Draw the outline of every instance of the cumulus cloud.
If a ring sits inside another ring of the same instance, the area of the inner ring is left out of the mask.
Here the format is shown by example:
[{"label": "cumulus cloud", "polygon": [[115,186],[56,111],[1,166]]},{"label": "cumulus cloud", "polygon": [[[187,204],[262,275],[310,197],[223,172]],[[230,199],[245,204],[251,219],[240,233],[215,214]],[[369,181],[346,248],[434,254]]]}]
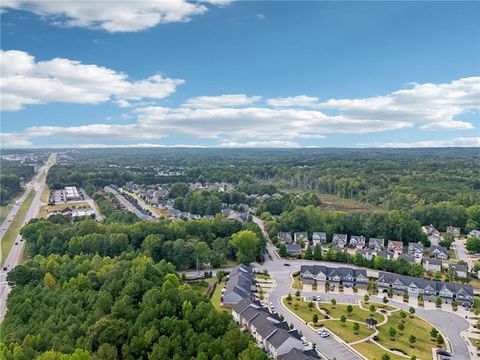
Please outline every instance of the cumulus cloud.
[{"label": "cumulus cloud", "polygon": [[175,91],[177,86],[183,84],[184,80],[168,78],[158,74],[139,81],[129,81],[127,75],[102,66],[84,64],[78,61],[60,58],[44,61],[36,61],[34,57],[26,52],[14,50],[4,51],[0,49],[0,68],[2,79],[0,87],[2,95],[0,105],[1,111],[18,111],[25,105],[42,104],[53,102],[90,104],[97,104],[116,98],[121,106],[128,106],[126,100],[155,99],[165,98]]},{"label": "cumulus cloud", "polygon": [[29,147],[33,146],[33,143],[20,134],[16,133],[0,133],[0,141],[1,147],[10,148],[25,147]]},{"label": "cumulus cloud", "polygon": [[389,95],[357,99],[332,99],[322,102],[315,98],[302,95],[294,97],[270,99],[266,103],[276,107],[308,107],[316,109],[332,109],[340,112],[343,117],[356,120],[383,121],[395,121],[415,123],[420,124],[422,129],[429,130],[458,130],[475,128],[471,123],[453,120],[455,117],[469,110],[480,110],[480,77],[467,77],[447,83],[436,84],[430,83],[420,84],[414,83],[410,89],[404,89],[387,94]]},{"label": "cumulus cloud", "polygon": [[259,96],[252,96],[250,97],[245,94],[230,94],[232,95],[208,96],[202,96],[191,98],[185,101],[183,105],[184,107],[199,108],[208,108],[229,107],[233,107],[244,106],[252,104],[260,100],[262,98]]},{"label": "cumulus cloud", "polygon": [[414,148],[437,147],[480,147],[480,137],[459,137],[457,138],[441,140],[430,140],[414,142],[391,142],[385,143],[363,144],[358,144],[359,146],[366,147],[398,148]]},{"label": "cumulus cloud", "polygon": [[188,22],[194,16],[203,14],[209,10],[206,4],[221,6],[227,5],[231,2],[227,0],[211,0],[200,2],[193,2],[185,0],[159,0],[125,1],[110,0],[96,1],[92,0],[76,1],[67,0],[53,1],[21,0],[3,0],[1,9],[12,9],[29,11],[52,20],[55,25],[70,27],[80,27],[92,29],[101,29],[111,33],[118,32],[135,32],[154,27],[160,24],[179,22]]},{"label": "cumulus cloud", "polygon": [[318,103],[319,99],[317,97],[313,97],[304,95],[300,95],[298,96],[268,99],[267,102],[270,105],[274,107],[315,107]]}]

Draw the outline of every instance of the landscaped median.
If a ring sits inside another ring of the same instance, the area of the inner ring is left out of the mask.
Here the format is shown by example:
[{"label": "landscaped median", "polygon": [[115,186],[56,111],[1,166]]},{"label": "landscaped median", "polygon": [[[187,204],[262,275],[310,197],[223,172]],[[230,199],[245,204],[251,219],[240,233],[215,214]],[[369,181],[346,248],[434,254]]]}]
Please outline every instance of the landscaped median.
[{"label": "landscaped median", "polygon": [[[289,295],[282,300],[285,307],[315,329],[325,327],[368,359],[381,359],[386,352],[392,360],[414,357],[424,360],[432,359],[432,348],[444,346],[444,340],[436,329],[430,324],[414,314],[414,309],[411,313],[392,306],[377,303],[361,302],[362,306],[349,304],[337,304],[335,300],[329,303],[321,302],[308,302],[297,296]],[[376,327],[367,327],[366,319],[374,319],[377,323]],[[383,313],[379,313],[379,307],[383,309]]]},{"label": "landscaped median", "polygon": [[2,267],[17,237],[25,219],[27,213],[36,194],[36,192],[33,188],[21,206],[16,215],[12,221],[1,242],[2,255],[1,262]]}]

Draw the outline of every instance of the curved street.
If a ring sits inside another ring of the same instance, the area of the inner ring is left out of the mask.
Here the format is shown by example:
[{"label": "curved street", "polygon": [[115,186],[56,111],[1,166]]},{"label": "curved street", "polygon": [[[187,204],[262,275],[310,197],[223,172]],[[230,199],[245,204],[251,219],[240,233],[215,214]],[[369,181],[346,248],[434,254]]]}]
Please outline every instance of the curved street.
[{"label": "curved street", "polygon": [[[344,264],[321,261],[301,260],[284,261],[278,257],[276,250],[265,231],[262,220],[254,216],[253,221],[260,226],[267,240],[267,252],[272,257],[266,256],[264,264],[253,264],[255,270],[267,270],[272,278],[276,283],[276,288],[269,296],[268,301],[273,303],[276,311],[303,333],[306,338],[317,345],[318,349],[330,358],[350,360],[351,359],[363,359],[353,351],[345,344],[336,340],[333,336],[323,339],[312,330],[302,321],[293,315],[280,304],[281,297],[295,292],[290,286],[291,278],[290,274],[300,270],[301,265],[309,265],[313,263],[321,265],[338,266],[361,268],[350,264]],[[469,323],[459,315],[438,309],[428,310],[416,307],[416,314],[425,319],[442,330],[449,340],[452,348],[454,360],[466,360],[471,359],[466,343],[461,336],[461,332],[469,328]],[[320,295],[322,299],[328,301],[334,298],[340,303],[356,303],[364,297],[353,294],[330,294],[301,291],[302,296],[309,298]],[[409,304],[390,300],[389,304],[408,310]],[[383,297],[375,296],[370,296],[373,301],[381,302]],[[374,276],[377,271],[369,269],[368,276]],[[291,266],[285,266],[286,262]]]}]

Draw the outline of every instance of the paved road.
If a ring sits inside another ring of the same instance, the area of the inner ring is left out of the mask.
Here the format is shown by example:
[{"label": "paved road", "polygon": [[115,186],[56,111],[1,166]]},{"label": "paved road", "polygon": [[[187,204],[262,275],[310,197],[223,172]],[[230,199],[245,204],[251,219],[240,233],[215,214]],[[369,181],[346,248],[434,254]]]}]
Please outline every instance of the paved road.
[{"label": "paved road", "polygon": [[[43,191],[46,185],[46,175],[51,166],[56,162],[56,153],[52,153],[44,166],[39,170],[38,174],[33,181],[32,188],[37,192],[26,214],[24,223],[26,223],[37,216],[39,212],[41,203],[40,199]],[[19,234],[15,240],[19,245],[13,245],[6,259],[5,264],[11,270],[19,264],[26,243],[21,239],[23,238]],[[11,289],[6,282],[7,272],[3,271],[0,271],[0,322],[2,322],[6,311],[6,301]]]},{"label": "paved road", "polygon": [[147,215],[143,213],[138,209],[128,200],[123,196],[116,190],[113,188],[109,186],[105,186],[104,190],[113,194],[120,203],[129,211],[133,213],[139,218],[143,220],[153,220],[155,219],[151,216]]},{"label": "paved road", "polygon": [[467,256],[467,252],[465,248],[465,243],[459,240],[456,240],[453,244],[454,246],[459,259],[464,261],[468,264],[468,268],[471,269],[472,269],[474,264],[473,263],[469,256]]},{"label": "paved road", "polygon": [[[13,206],[8,215],[5,219],[1,226],[0,231],[0,240],[4,238],[3,237],[8,230],[11,224],[11,222],[14,219],[23,203],[30,193],[32,191],[33,187],[32,182],[29,182],[26,187],[24,192],[21,197],[19,197],[17,201]],[[1,257],[1,247],[0,249],[0,259]]]},{"label": "paved road", "polygon": [[[290,272],[300,271],[300,265],[312,264],[312,261],[305,260],[287,261],[290,266],[285,266],[285,262],[277,256],[274,245],[269,241],[267,245],[267,251],[272,256],[272,260],[267,256],[264,264],[254,266],[262,270],[266,269],[276,283],[276,288],[270,295],[268,301],[273,303],[277,312],[282,315],[307,337],[310,341],[314,342],[323,353],[332,358],[343,359],[347,360],[354,359],[362,359],[357,354],[352,351],[345,345],[337,341],[331,337],[327,339],[322,339],[312,330],[282,307],[279,300],[283,296],[293,292],[290,286]],[[466,345],[460,334],[469,327],[468,321],[453,313],[440,310],[426,310],[421,308],[417,308],[416,313],[441,329],[446,335],[450,341],[454,355],[454,360],[469,360],[470,356]],[[314,295],[320,295],[324,300],[328,301],[334,298],[340,303],[354,303],[363,298],[359,295],[337,294],[326,294],[302,292],[302,295],[310,298]],[[326,262],[313,262],[320,265],[341,266],[360,268],[353,265],[342,264]],[[258,218],[254,216],[253,221],[259,225],[268,239],[268,234],[265,233],[262,221]],[[394,301],[390,301],[391,304],[398,307],[407,309],[407,304]],[[381,302],[382,298],[378,297],[376,301]],[[369,276],[374,276],[369,273]]]}]

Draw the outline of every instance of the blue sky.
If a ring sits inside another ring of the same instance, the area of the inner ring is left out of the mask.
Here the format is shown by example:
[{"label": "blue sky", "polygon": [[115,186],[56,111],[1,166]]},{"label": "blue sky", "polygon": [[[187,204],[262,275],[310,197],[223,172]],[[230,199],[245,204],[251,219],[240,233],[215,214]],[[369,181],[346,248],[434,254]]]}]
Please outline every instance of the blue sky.
[{"label": "blue sky", "polygon": [[480,2],[231,2],[224,0],[189,4],[183,0],[113,3],[109,1],[76,3],[58,2],[54,6],[20,0],[10,0],[3,6],[1,39],[2,57],[2,106],[1,119],[2,147],[149,145],[167,146],[184,145],[239,147],[286,147],[309,146],[331,147],[398,146],[480,146],[479,126],[480,86]]}]

